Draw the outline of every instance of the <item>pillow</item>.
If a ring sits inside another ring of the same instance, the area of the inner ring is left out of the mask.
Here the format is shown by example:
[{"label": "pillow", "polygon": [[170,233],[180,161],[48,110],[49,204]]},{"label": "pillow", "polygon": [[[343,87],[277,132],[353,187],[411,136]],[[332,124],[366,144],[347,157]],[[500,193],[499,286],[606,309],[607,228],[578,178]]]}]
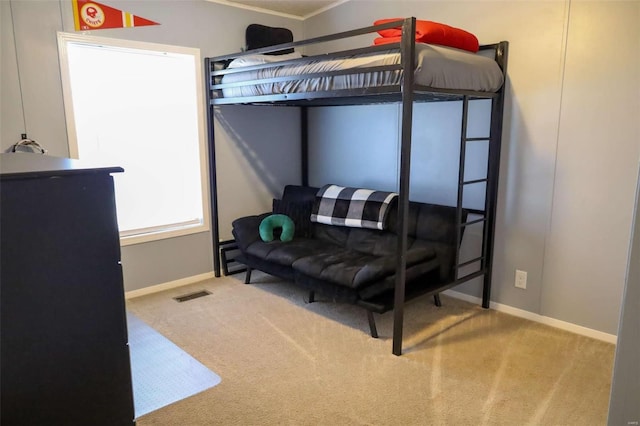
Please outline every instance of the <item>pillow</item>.
[{"label": "pillow", "polygon": [[285,54],[277,56],[262,54],[255,54],[243,56],[238,58],[234,59],[229,63],[228,68],[239,68],[243,67],[256,65],[269,64],[292,59],[302,58],[303,56],[297,52]]},{"label": "pillow", "polygon": [[[272,46],[285,43],[293,42],[293,35],[290,29],[285,28],[273,27],[257,24],[251,24],[247,26],[245,34],[246,42],[246,49],[249,50]],[[271,55],[280,55],[294,52],[293,48],[273,52],[265,53]]]},{"label": "pillow", "polygon": [[387,216],[390,209],[397,201],[398,193],[392,192],[380,191],[362,188],[344,187],[332,184],[328,184],[318,190],[311,217],[311,221],[323,224],[382,230],[386,229]]},{"label": "pillow", "polygon": [[312,225],[310,219],[313,206],[313,201],[305,202],[291,202],[278,199],[273,199],[273,214],[283,214],[291,218],[295,225],[295,236],[297,237],[308,238],[312,236]]},{"label": "pillow", "polygon": [[[432,21],[416,20],[416,41],[418,42],[434,44],[452,47],[469,51],[474,53],[479,50],[479,43],[476,36],[464,30]],[[390,38],[401,37],[403,31],[399,28],[385,29],[377,32],[384,38]],[[390,19],[383,19],[375,21],[373,25],[379,25],[399,20],[399,18],[392,18]],[[379,42],[375,44],[383,44]]]},{"label": "pillow", "polygon": [[294,236],[295,226],[291,218],[285,215],[279,214],[274,214],[266,217],[262,220],[259,226],[259,233],[262,240],[266,242],[270,242],[274,240],[273,232],[275,228],[283,228],[280,237],[280,241],[287,242],[292,240]]}]

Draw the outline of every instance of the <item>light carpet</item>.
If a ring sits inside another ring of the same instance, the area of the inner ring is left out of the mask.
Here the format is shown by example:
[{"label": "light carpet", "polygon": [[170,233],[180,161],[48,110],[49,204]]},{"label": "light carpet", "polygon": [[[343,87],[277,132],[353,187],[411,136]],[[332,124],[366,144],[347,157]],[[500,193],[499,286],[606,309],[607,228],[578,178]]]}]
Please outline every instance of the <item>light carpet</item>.
[{"label": "light carpet", "polygon": [[[255,272],[250,286],[242,283],[243,276],[224,277],[129,300],[127,308],[224,378],[220,385],[140,417],[138,426],[165,425],[605,425],[606,421],[614,349],[613,345],[491,310],[445,296],[441,308],[434,307],[432,298],[420,298],[406,304],[404,354],[398,357],[391,354],[392,312],[376,316],[380,339],[369,337],[366,315],[363,309],[318,298],[317,303],[305,304],[306,292],[289,283]],[[198,290],[209,290],[211,295],[183,303],[176,303],[171,297]]]}]

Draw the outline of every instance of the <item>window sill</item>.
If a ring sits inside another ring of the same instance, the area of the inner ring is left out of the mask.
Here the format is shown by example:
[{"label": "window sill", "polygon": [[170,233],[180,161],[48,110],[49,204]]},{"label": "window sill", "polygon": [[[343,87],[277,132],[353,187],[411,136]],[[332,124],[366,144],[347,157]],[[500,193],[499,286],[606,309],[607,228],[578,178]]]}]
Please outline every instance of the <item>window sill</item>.
[{"label": "window sill", "polygon": [[126,246],[151,242],[182,236],[210,231],[208,224],[197,224],[199,225],[186,226],[162,230],[160,231],[123,237],[120,237],[120,246]]}]

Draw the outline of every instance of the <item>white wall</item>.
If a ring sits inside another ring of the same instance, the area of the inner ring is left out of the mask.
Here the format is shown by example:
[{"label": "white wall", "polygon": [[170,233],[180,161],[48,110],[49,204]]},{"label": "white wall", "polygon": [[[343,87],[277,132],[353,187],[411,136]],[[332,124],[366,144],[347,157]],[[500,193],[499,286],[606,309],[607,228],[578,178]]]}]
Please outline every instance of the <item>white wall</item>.
[{"label": "white wall", "polygon": [[626,270],[640,145],[640,2],[573,2],[571,8],[557,152],[553,202],[550,227],[546,243],[541,311],[544,315],[602,330],[615,334],[618,328],[618,314]]},{"label": "white wall", "polygon": [[[512,2],[494,1],[442,2],[353,0],[305,22],[305,38],[367,25],[380,18],[414,16],[464,28],[477,35],[482,44],[506,40],[510,43],[492,295],[493,301],[607,333],[616,334],[629,239],[635,180],[635,169],[640,152],[639,137],[640,2]],[[311,122],[322,128],[312,128],[322,140],[340,140],[342,134],[363,141],[361,145],[336,142],[341,152],[316,153],[317,158],[351,157],[344,150],[391,143],[387,139],[399,132],[392,118],[384,121],[379,116],[381,107],[358,107],[338,113],[322,110],[313,113]],[[318,165],[315,169],[317,180],[342,179],[346,183],[376,183],[396,174],[397,160],[392,146],[375,168],[368,167],[375,159],[350,162],[351,182],[339,171]],[[438,122],[438,130],[456,124],[460,116],[443,117],[421,106],[429,118],[417,124],[418,129]],[[528,271],[527,291],[513,287],[515,268]],[[439,169],[423,155],[413,157],[412,170]],[[460,287],[463,292],[480,295],[479,280]],[[456,147],[446,148],[449,133],[440,136],[444,142],[441,153],[450,156]],[[424,131],[431,144],[424,150],[435,153],[433,131]],[[325,149],[317,142],[311,149],[321,152]],[[441,197],[434,186],[432,196]],[[392,107],[387,109],[387,117],[393,115]]]},{"label": "white wall", "polygon": [[[47,1],[0,1],[1,19],[2,59],[0,149],[4,151],[19,139],[22,132],[46,146],[50,155],[69,156],[56,39],[56,31],[74,32],[71,0]],[[282,168],[282,162],[299,164],[299,128],[273,125],[280,122],[297,121],[298,110],[278,110],[266,116],[246,118],[252,126],[238,126],[237,134],[230,134],[219,127],[216,151],[219,174],[219,211],[225,225],[221,227],[221,239],[230,239],[230,218],[238,217],[238,212],[261,212],[270,206],[270,200],[286,183],[299,182],[300,169]],[[169,1],[110,1],[108,5],[160,23],[156,26],[92,31],[93,35],[200,48],[202,58],[240,51],[244,44],[244,30],[251,23],[289,27],[299,39],[303,28],[301,21],[230,7],[201,0]],[[153,242],[123,247],[122,254],[125,287],[127,291],[212,272],[212,253],[210,232]],[[222,108],[219,116],[234,123],[250,112]],[[256,153],[262,158],[259,168],[254,168]],[[245,137],[247,132],[258,134],[259,138]],[[266,149],[277,145],[278,151]],[[96,84],[98,95],[100,84],[98,80]],[[239,143],[237,136],[245,138]]]}]

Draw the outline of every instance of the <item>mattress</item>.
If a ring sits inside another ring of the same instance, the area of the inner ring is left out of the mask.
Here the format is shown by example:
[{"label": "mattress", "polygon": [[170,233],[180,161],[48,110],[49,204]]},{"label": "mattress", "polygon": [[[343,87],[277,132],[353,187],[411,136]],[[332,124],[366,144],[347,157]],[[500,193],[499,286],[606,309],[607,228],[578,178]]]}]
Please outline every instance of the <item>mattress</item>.
[{"label": "mattress", "polygon": [[[467,90],[485,92],[496,92],[503,85],[503,72],[493,59],[484,56],[453,48],[421,43],[416,43],[416,57],[415,84],[440,89]],[[273,63],[273,67],[227,74],[222,79],[222,84],[297,75],[320,74],[334,71],[399,64],[402,59],[398,51],[384,51],[361,55],[277,66],[277,62],[290,60],[303,57],[298,53],[274,56],[270,55],[247,55],[232,61],[227,68],[234,68]],[[396,85],[401,83],[401,70],[389,71],[367,72],[342,75],[326,76],[278,82],[268,82],[235,87],[223,88],[223,97],[237,97],[339,90]]]}]

